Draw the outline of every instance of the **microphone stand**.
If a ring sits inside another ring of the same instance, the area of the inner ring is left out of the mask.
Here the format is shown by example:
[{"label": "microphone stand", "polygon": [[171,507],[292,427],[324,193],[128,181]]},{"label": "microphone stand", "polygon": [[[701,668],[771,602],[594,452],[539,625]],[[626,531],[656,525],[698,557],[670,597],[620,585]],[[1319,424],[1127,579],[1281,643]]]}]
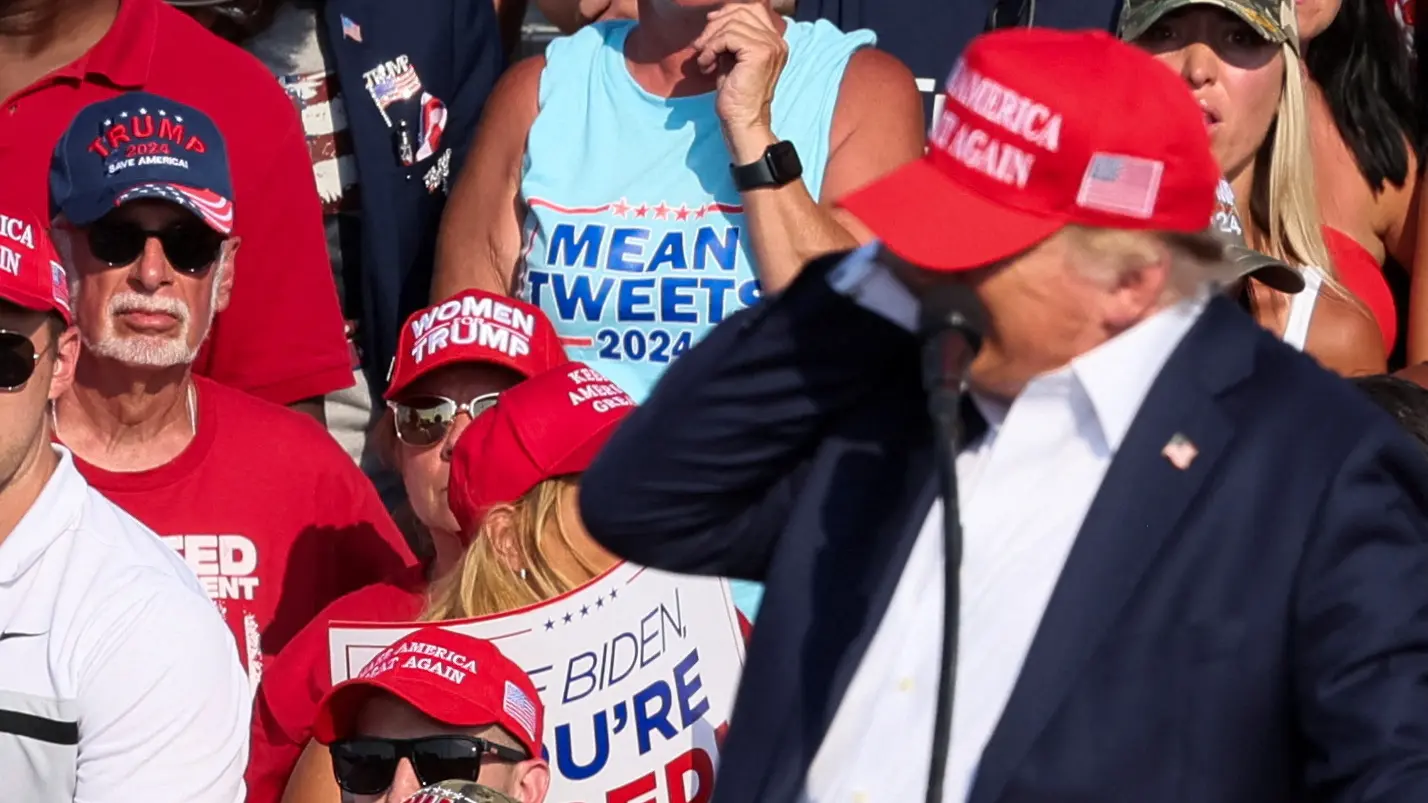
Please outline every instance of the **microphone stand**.
[{"label": "microphone stand", "polygon": [[962,557],[962,536],[958,498],[958,484],[955,467],[956,445],[960,440],[960,393],[938,388],[929,393],[928,406],[936,434],[936,464],[940,492],[944,502],[943,529],[944,553],[944,606],[938,690],[927,797],[927,803],[942,803],[946,766],[951,738],[951,722],[955,692],[960,610],[960,565]]},{"label": "microphone stand", "polygon": [[944,786],[947,760],[950,747],[958,652],[960,605],[960,568],[963,546],[955,459],[962,436],[961,405],[965,375],[980,346],[987,313],[968,286],[957,284],[944,284],[923,295],[920,327],[923,339],[923,378],[928,397],[928,410],[936,437],[936,467],[943,504],[944,604],[938,690],[926,803],[944,803]]}]

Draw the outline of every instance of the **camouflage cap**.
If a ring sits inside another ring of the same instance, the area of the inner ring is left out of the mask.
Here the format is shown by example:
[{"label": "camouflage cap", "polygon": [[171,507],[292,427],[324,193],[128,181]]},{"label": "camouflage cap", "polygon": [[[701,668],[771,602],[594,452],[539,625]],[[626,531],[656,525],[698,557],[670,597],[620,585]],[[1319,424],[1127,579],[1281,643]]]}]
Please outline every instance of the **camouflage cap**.
[{"label": "camouflage cap", "polygon": [[1215,212],[1212,217],[1209,232],[1224,246],[1224,257],[1236,270],[1236,279],[1252,277],[1273,289],[1289,294],[1295,294],[1304,289],[1305,283],[1302,274],[1282,261],[1263,253],[1249,248],[1244,237],[1242,225],[1235,209],[1235,196],[1228,183],[1222,179],[1218,188]]},{"label": "camouflage cap", "polygon": [[1208,5],[1226,9],[1244,21],[1263,38],[1276,44],[1288,42],[1298,51],[1299,46],[1295,6],[1291,0],[1124,0],[1119,23],[1119,36],[1126,41],[1133,41],[1141,36],[1159,19],[1169,13],[1191,5]]},{"label": "camouflage cap", "polygon": [[512,798],[491,788],[469,781],[448,780],[423,787],[407,799],[404,803],[518,803]]}]

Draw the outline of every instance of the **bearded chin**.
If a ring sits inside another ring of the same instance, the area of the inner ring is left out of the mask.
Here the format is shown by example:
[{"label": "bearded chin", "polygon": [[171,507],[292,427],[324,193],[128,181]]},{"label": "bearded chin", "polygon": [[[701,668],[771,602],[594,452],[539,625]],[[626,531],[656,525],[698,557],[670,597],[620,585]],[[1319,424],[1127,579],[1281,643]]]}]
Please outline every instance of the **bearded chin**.
[{"label": "bearded chin", "polygon": [[154,368],[168,368],[192,364],[196,358],[198,349],[188,346],[188,326],[185,322],[174,336],[136,335],[121,337],[114,332],[112,324],[106,325],[106,331],[96,340],[84,339],[84,347],[96,355],[128,366]]}]

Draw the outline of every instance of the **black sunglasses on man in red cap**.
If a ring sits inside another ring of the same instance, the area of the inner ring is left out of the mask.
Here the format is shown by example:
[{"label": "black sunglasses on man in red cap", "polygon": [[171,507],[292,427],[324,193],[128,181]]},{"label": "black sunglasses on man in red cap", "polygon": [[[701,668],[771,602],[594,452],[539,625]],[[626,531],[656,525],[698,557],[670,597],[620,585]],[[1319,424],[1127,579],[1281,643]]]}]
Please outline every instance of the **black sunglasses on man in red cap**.
[{"label": "black sunglasses on man in red cap", "polygon": [[[409,634],[374,657],[356,677],[335,686],[321,701],[312,733],[319,742],[328,745],[338,786],[351,795],[378,795],[393,787],[402,761],[409,761],[418,786],[428,786],[449,780],[477,782],[492,759],[514,765],[535,761],[522,778],[534,770],[536,778],[525,782],[514,775],[486,783],[506,795],[512,790],[499,788],[528,782],[543,794],[549,779],[541,754],[544,708],[529,676],[489,642],[439,627],[427,627]],[[433,732],[413,738],[389,738],[380,734],[381,722],[374,723],[368,705],[376,695],[392,696],[426,718],[449,728],[479,731],[498,727],[518,748],[470,733]],[[414,790],[399,790],[404,797]]]}]

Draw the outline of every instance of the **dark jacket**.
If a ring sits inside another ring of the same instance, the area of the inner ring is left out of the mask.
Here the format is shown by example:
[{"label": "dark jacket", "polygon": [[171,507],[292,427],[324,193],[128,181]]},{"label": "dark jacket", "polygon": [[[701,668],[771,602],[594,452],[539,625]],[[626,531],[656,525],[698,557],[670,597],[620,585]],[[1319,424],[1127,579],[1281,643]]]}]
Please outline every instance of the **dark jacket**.
[{"label": "dark jacket", "polygon": [[[361,339],[367,376],[377,392],[385,388],[387,370],[396,348],[398,330],[408,315],[428,304],[438,227],[445,206],[449,181],[454,181],[465,161],[483,106],[505,64],[494,6],[489,0],[423,0],[414,3],[389,0],[327,0],[323,11],[329,48],[345,93],[350,130],[354,143],[362,200]],[[440,143],[432,155],[407,167],[399,159],[400,124],[404,121],[414,157],[421,143],[423,107],[421,95],[387,107],[386,121],[366,86],[366,73],[405,56],[416,69],[424,92],[444,103],[447,117]],[[360,41],[344,34],[343,17],[360,26]],[[429,184],[428,177],[443,179]]]}]

